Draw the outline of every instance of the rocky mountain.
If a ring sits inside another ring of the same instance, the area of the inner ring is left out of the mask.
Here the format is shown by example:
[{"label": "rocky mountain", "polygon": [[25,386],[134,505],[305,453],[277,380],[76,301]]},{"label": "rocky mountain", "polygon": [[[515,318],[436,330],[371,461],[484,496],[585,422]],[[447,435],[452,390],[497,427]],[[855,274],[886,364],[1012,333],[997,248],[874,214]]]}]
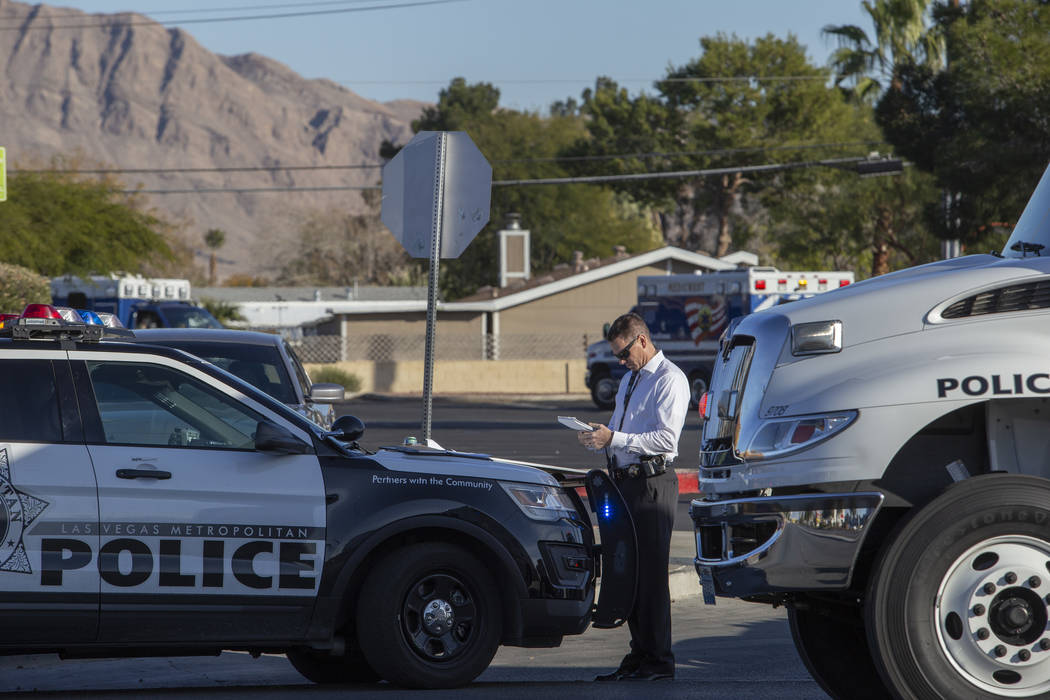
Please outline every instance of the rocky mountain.
[{"label": "rocky mountain", "polygon": [[[165,172],[136,172],[117,175],[127,186],[153,190],[356,186],[378,184],[379,168],[346,169],[337,166],[379,162],[378,147],[384,139],[403,143],[411,137],[410,122],[425,104],[402,100],[386,105],[368,100],[329,80],[303,78],[284,65],[256,53],[225,57],[206,50],[184,31],[168,28],[135,13],[101,14],[0,0],[0,146],[7,147],[8,169],[46,167],[54,156],[74,157],[80,167],[169,170]],[[219,252],[219,279],[234,273],[265,274],[282,244],[291,240],[297,222],[306,211],[335,208],[358,212],[364,206],[358,191],[147,194],[149,205],[178,226],[177,234],[204,261],[207,255],[202,233],[213,227],[227,231],[226,243]],[[330,166],[321,170],[271,169],[279,166]]]}]

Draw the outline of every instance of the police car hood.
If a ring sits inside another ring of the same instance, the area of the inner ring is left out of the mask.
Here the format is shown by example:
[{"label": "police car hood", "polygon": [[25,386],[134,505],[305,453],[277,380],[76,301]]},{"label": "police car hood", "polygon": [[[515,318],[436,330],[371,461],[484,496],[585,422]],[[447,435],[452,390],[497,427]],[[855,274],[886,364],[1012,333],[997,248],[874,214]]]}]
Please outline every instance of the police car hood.
[{"label": "police car hood", "polygon": [[560,481],[581,478],[586,474],[586,470],[498,458],[483,454],[457,452],[452,450],[436,449],[419,446],[396,446],[381,448],[376,457],[384,467],[396,471],[420,473],[443,477],[494,480],[557,486]]},{"label": "police car hood", "polygon": [[782,324],[785,317],[791,325],[816,321],[838,320],[843,322],[843,343],[852,346],[871,341],[923,330],[934,311],[954,301],[990,288],[1014,282],[1021,283],[1050,272],[1050,257],[1003,258],[992,255],[973,255],[918,266],[873,278],[822,294],[756,313],[744,318],[736,332],[748,335],[755,333],[759,325]]}]

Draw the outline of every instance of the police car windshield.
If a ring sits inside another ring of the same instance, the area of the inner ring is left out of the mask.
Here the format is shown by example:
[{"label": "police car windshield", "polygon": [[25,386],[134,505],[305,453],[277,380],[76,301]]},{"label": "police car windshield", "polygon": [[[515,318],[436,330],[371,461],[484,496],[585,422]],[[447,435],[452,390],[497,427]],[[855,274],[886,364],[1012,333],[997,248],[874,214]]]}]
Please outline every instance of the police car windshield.
[{"label": "police car windshield", "polygon": [[164,340],[162,344],[182,350],[208,361],[238,377],[242,380],[286,404],[296,404],[298,400],[295,394],[288,371],[276,346],[202,341],[172,341]]},{"label": "police car windshield", "polygon": [[1050,255],[1050,166],[1044,173],[1016,225],[1002,252],[1004,257],[1018,258]]}]

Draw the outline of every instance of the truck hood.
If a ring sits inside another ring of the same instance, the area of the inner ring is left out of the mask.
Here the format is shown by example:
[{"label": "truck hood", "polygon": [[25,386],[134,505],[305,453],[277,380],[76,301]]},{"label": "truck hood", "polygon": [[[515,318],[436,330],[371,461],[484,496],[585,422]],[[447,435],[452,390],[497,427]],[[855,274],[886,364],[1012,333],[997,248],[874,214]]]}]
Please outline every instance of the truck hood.
[{"label": "truck hood", "polygon": [[773,316],[780,316],[793,325],[813,321],[839,320],[843,322],[843,345],[853,346],[874,340],[920,331],[930,323],[931,312],[959,298],[1010,282],[1021,282],[1050,272],[1050,257],[1003,258],[988,254],[967,256],[914,267],[867,280],[813,297],[753,314],[742,321],[736,332],[750,334],[758,325],[773,322]]}]

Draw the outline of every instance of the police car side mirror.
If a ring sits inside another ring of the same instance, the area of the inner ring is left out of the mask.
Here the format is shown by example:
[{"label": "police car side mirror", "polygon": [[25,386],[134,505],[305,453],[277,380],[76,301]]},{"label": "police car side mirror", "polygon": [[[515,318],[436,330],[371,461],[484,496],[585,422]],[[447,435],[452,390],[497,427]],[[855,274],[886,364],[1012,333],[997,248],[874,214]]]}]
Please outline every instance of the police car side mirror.
[{"label": "police car side mirror", "polygon": [[260,421],[257,426],[254,446],[256,451],[272,454],[305,454],[310,452],[310,446],[284,428],[268,421]]},{"label": "police car side mirror", "polygon": [[332,429],[326,435],[334,438],[342,442],[354,442],[361,438],[365,431],[365,424],[357,417],[350,415],[344,415],[336,419],[332,426]]}]

